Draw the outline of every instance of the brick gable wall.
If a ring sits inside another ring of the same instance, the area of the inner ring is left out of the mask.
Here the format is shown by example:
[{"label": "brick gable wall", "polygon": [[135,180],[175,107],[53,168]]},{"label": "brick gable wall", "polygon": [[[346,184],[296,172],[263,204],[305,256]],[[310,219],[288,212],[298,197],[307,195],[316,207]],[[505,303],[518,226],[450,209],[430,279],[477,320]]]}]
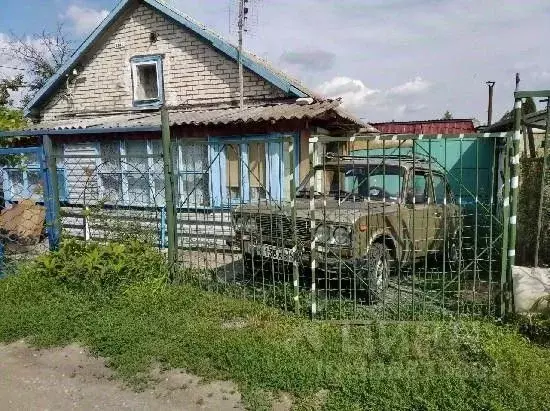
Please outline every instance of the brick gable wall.
[{"label": "brick gable wall", "polygon": [[[133,97],[130,60],[133,56],[163,54],[164,91],[166,104],[170,106],[188,106],[210,104],[231,104],[239,99],[238,65],[203,41],[193,33],[177,25],[156,11],[145,5],[139,5],[124,16],[82,60],[78,80],[56,92],[42,110],[43,120],[51,120],[75,113],[125,111],[131,109]],[[285,93],[255,74],[245,69],[245,100],[269,100],[285,98]],[[151,44],[150,35],[152,31],[158,33],[158,41]]]}]

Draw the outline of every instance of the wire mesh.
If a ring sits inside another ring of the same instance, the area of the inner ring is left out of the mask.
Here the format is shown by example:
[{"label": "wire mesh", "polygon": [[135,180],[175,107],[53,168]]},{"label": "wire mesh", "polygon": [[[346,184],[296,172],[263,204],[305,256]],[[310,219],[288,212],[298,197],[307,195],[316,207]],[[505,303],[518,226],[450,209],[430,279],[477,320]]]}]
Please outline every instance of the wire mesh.
[{"label": "wire mesh", "polygon": [[[252,300],[323,320],[369,321],[378,320],[415,320],[469,316],[498,315],[500,308],[503,257],[502,251],[505,175],[504,138],[451,136],[435,138],[404,136],[374,139],[315,137],[303,142],[297,134],[207,139],[175,138],[170,146],[177,229],[177,280],[191,282],[204,288]],[[63,192],[60,197],[63,235],[98,241],[116,241],[138,236],[163,250],[167,248],[166,187],[161,140],[130,139],[67,144],[55,159]]]},{"label": "wire mesh", "polygon": [[35,257],[49,250],[49,243],[47,235],[46,212],[44,201],[46,197],[42,149],[38,147],[19,149],[0,149],[0,273],[0,277],[11,274],[16,270],[18,265]]},{"label": "wire mesh", "polygon": [[130,238],[150,243],[162,249],[165,245],[165,216],[164,182],[162,150],[159,140],[102,140],[92,143],[66,144],[56,156],[57,170],[63,179],[60,201],[60,217],[63,238],[73,237],[93,241],[124,241]]}]

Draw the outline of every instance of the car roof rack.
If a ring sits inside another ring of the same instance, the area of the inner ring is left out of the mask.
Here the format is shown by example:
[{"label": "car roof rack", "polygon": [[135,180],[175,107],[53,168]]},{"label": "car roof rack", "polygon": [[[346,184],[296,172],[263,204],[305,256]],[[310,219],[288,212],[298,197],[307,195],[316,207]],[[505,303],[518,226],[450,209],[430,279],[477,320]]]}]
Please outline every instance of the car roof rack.
[{"label": "car roof rack", "polygon": [[380,155],[380,154],[365,156],[360,156],[340,155],[336,153],[331,152],[327,152],[324,156],[328,159],[351,160],[363,160],[378,159],[399,160],[399,159],[407,161],[429,162],[430,160],[435,161],[437,160],[432,157],[415,154],[403,154],[397,155],[393,154],[387,155]]}]

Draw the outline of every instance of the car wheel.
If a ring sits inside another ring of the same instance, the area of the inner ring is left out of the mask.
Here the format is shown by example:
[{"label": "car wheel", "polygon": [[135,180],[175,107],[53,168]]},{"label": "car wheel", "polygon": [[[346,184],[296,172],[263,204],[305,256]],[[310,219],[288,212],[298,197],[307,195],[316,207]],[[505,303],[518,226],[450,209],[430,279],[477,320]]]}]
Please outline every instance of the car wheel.
[{"label": "car wheel", "polygon": [[369,303],[375,303],[384,299],[387,288],[393,261],[389,249],[381,242],[372,244],[366,257],[362,262],[359,268],[357,291],[360,296],[366,298]]}]

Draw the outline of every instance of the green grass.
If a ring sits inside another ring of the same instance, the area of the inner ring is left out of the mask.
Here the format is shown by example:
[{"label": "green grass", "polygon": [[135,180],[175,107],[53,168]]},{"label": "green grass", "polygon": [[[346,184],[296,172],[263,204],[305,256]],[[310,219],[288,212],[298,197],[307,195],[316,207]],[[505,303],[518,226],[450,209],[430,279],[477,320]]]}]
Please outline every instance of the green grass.
[{"label": "green grass", "polygon": [[[149,382],[148,373],[152,366],[182,368],[207,378],[231,379],[239,384],[251,409],[269,407],[269,396],[282,392],[292,395],[297,409],[312,409],[323,405],[325,409],[420,410],[450,409],[462,410],[538,410],[550,407],[550,350],[530,344],[510,327],[483,322],[450,322],[412,323],[343,328],[287,315],[258,303],[235,299],[187,285],[168,286],[153,264],[149,263],[141,274],[117,287],[107,280],[108,292],[95,286],[86,289],[87,280],[96,285],[91,268],[77,287],[66,268],[62,277],[44,274],[45,263],[37,263],[21,270],[20,274],[0,280],[0,341],[8,342],[23,338],[38,346],[57,346],[76,341],[89,347],[96,353],[107,358],[120,377],[138,388]],[[67,262],[67,268],[84,260],[85,251],[77,259]],[[99,269],[103,279],[110,279],[103,264]],[[133,264],[130,256],[127,261],[118,261],[117,265]]]}]

